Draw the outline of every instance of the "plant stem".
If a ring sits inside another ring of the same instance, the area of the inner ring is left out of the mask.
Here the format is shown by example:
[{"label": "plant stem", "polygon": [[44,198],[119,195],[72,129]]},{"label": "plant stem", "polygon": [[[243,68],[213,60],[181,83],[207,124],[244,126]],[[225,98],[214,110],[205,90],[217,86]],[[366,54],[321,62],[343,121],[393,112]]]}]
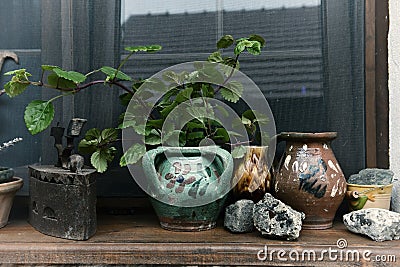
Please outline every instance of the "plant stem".
[{"label": "plant stem", "polygon": [[237,64],[240,54],[238,54],[237,56],[236,54],[235,62],[232,68],[230,73],[225,81],[220,85],[219,86],[214,93],[215,94],[216,94],[223,88],[233,75],[236,67],[237,65]]}]

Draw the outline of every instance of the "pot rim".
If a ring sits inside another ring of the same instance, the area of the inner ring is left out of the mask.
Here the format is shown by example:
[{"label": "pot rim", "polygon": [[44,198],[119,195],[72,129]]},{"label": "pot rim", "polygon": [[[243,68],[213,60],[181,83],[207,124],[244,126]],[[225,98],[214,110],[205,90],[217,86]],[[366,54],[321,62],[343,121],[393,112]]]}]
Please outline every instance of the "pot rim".
[{"label": "pot rim", "polygon": [[20,189],[23,185],[23,179],[19,177],[15,177],[15,175],[12,179],[12,181],[0,184],[0,192],[4,192],[3,193],[12,191],[16,191]]},{"label": "pot rim", "polygon": [[380,188],[393,187],[393,183],[383,185],[377,184],[370,185],[360,184],[346,183],[348,187],[349,186],[353,187],[370,188],[375,188],[379,189]]},{"label": "pot rim", "polygon": [[332,140],[336,138],[337,136],[337,132],[280,132],[282,133],[278,134],[278,139],[281,140],[289,141],[294,140],[316,140],[320,139],[325,140]]}]

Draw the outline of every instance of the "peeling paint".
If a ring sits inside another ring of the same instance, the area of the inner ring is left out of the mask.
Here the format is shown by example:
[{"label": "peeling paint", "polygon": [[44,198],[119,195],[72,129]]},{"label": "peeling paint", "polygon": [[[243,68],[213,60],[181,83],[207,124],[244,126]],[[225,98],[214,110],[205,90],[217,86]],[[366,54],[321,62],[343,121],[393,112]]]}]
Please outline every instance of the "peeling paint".
[{"label": "peeling paint", "polygon": [[288,154],[287,156],[284,163],[284,167],[288,170],[289,170],[289,165],[291,158],[290,154],[289,156]]},{"label": "peeling paint", "polygon": [[328,160],[328,166],[333,169],[336,173],[340,173],[339,172],[337,168],[333,162],[331,161],[333,160]]},{"label": "peeling paint", "polygon": [[330,196],[333,197],[335,197],[337,192],[338,192],[339,186],[339,181],[338,179],[335,185],[334,185],[332,189],[331,194]]},{"label": "peeling paint", "polygon": [[299,164],[298,161],[294,161],[292,167],[292,171],[296,173],[297,173],[299,168]]}]

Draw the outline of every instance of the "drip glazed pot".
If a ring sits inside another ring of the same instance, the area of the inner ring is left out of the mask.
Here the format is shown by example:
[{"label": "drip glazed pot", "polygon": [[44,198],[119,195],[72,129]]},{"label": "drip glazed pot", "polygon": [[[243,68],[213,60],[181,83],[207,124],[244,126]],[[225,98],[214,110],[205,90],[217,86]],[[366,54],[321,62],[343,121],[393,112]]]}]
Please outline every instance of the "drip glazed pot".
[{"label": "drip glazed pot", "polygon": [[346,192],[346,180],[332,150],[330,142],[338,136],[336,132],[307,133],[293,132],[284,132],[279,135],[278,140],[286,142],[286,148],[274,175],[273,192],[276,197],[296,210],[304,212],[306,217],[303,223],[303,229],[324,229],[332,227],[332,223],[336,212],[342,202]]},{"label": "drip glazed pot", "polygon": [[249,199],[256,203],[261,200],[264,196],[266,192],[270,192],[271,175],[270,174],[267,159],[268,146],[249,146],[245,148],[248,149],[247,150],[245,155],[241,161],[235,169],[233,184],[235,185],[233,188],[233,196],[235,200],[240,199]]},{"label": "drip glazed pot", "polygon": [[215,146],[208,147],[161,147],[148,151],[142,159],[144,172],[148,181],[148,187],[145,191],[150,195],[150,199],[154,209],[159,219],[161,227],[168,230],[179,231],[198,231],[211,229],[216,226],[216,221],[224,205],[228,193],[231,187],[232,174],[233,170],[233,160],[231,155],[227,151]]}]

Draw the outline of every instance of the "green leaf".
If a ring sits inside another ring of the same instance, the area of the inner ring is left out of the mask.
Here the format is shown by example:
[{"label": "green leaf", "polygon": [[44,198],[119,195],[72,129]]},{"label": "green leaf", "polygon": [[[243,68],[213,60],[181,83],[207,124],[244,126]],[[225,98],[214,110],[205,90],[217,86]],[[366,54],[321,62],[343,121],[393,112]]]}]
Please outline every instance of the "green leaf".
[{"label": "green leaf", "polygon": [[174,108],[178,105],[177,102],[174,101],[173,103],[167,106],[160,111],[161,114],[163,118],[166,118]]},{"label": "green leaf", "polygon": [[167,82],[179,84],[180,82],[180,78],[178,74],[172,71],[166,71],[162,73],[162,76],[163,80]]},{"label": "green leaf", "polygon": [[125,47],[125,50],[130,52],[134,52],[134,53],[142,51],[143,52],[147,52],[151,53],[156,52],[162,49],[162,46],[158,45],[149,45],[147,46],[135,46]]},{"label": "green leaf", "polygon": [[213,113],[209,112],[209,110],[205,107],[194,106],[190,106],[186,108],[186,110],[191,117],[197,119],[201,120],[200,119],[209,117],[209,118],[213,116]]},{"label": "green leaf", "polygon": [[217,128],[214,136],[214,139],[220,139],[224,142],[228,142],[230,139],[228,132],[227,133],[226,129],[222,128]]},{"label": "green leaf", "polygon": [[53,71],[58,77],[63,78],[67,80],[69,80],[77,84],[80,83],[84,82],[86,80],[86,76],[83,74],[73,71],[65,71],[61,69],[57,68],[54,68]]},{"label": "green leaf", "polygon": [[125,129],[129,127],[133,127],[133,129],[136,125],[136,121],[132,120],[124,120],[123,122],[118,125],[118,129]]},{"label": "green leaf", "polygon": [[192,132],[187,134],[187,138],[188,140],[203,139],[205,136],[203,131],[195,131],[197,132]]},{"label": "green leaf", "polygon": [[17,96],[25,91],[27,87],[28,87],[30,83],[28,82],[24,82],[16,81],[14,76],[11,81],[7,82],[4,86],[5,91],[9,97],[13,97]]},{"label": "green leaf", "polygon": [[244,42],[242,41],[238,43],[237,44],[234,50],[234,54],[237,55],[241,54],[246,48],[246,46]]},{"label": "green leaf", "polygon": [[106,171],[108,167],[108,163],[112,161],[114,157],[116,150],[113,146],[108,148],[103,148],[99,149],[92,154],[91,159],[91,163],[96,169],[99,173],[102,173]]},{"label": "green leaf", "polygon": [[223,59],[220,52],[218,51],[217,51],[213,53],[207,58],[207,61],[217,63],[219,63],[223,62]]},{"label": "green leaf", "polygon": [[134,115],[130,112],[127,111],[127,112],[121,114],[119,120],[120,118],[120,126],[119,124],[118,129],[124,129],[130,127],[134,127],[136,124],[136,119]]},{"label": "green leaf", "polygon": [[242,116],[242,119],[241,120],[244,125],[251,125],[252,123],[252,121],[251,120],[247,118]]},{"label": "green leaf", "polygon": [[250,123],[255,123],[257,122],[259,124],[267,124],[269,121],[269,117],[264,114],[258,112],[254,110],[246,110],[242,115],[242,119],[245,118],[249,119],[252,122]]},{"label": "green leaf", "polygon": [[118,137],[118,131],[114,128],[106,128],[108,129],[104,129],[101,133],[101,143],[105,143],[114,142]]},{"label": "green leaf", "polygon": [[161,138],[160,134],[157,131],[153,130],[155,131],[151,131],[151,133],[147,136],[145,138],[145,144],[150,145],[157,145],[161,144]]},{"label": "green leaf", "polygon": [[52,65],[42,65],[41,67],[43,71],[51,71],[56,68],[60,69],[60,67]]},{"label": "green leaf", "polygon": [[127,150],[121,158],[120,161],[120,166],[126,166],[130,164],[134,164],[138,162],[143,156],[146,152],[146,149],[144,145],[140,144],[135,144]]},{"label": "green leaf", "polygon": [[158,129],[161,129],[163,125],[164,121],[164,119],[149,119],[146,124],[146,126],[150,126]]},{"label": "green leaf", "polygon": [[202,81],[207,81],[213,84],[223,84],[225,79],[224,78],[223,74],[218,70],[216,68],[218,65],[214,63],[209,63],[204,65],[206,66],[201,70],[197,73],[199,73],[199,80]]},{"label": "green leaf", "polygon": [[182,90],[177,94],[176,99],[177,104],[183,103],[184,102],[190,99],[191,99],[191,95],[193,91],[193,88],[189,88],[191,87],[187,88],[183,90]]},{"label": "green leaf", "polygon": [[95,128],[91,128],[93,129],[89,129],[86,133],[84,139],[89,141],[92,140],[97,140],[98,142],[100,141],[100,137],[101,133],[99,129]]},{"label": "green leaf", "polygon": [[94,152],[91,157],[91,163],[96,169],[99,173],[103,173],[107,169],[108,165],[107,161],[105,157],[101,152],[101,150]]},{"label": "green leaf", "polygon": [[26,72],[26,69],[18,69],[6,73],[3,75],[13,75],[13,76],[10,81],[6,83],[4,87],[5,91],[9,97],[14,97],[20,94],[26,90],[26,88],[31,84],[28,78],[32,75],[28,72]]},{"label": "green leaf", "polygon": [[264,47],[266,43],[265,39],[259,35],[253,34],[254,35],[250,35],[248,39],[248,40],[253,41],[258,41],[260,43],[261,47]]},{"label": "green leaf", "polygon": [[223,107],[219,105],[218,105],[215,107],[223,117],[229,117],[229,114],[227,110]]},{"label": "green leaf", "polygon": [[126,93],[119,95],[119,97],[121,105],[126,106],[128,106],[131,99],[132,99],[133,95],[130,93]]},{"label": "green leaf", "polygon": [[50,74],[49,74],[47,78],[48,82],[50,85],[58,88],[62,88],[67,89],[67,88],[71,89],[76,88],[76,84],[72,81],[62,78],[58,76],[54,72]]},{"label": "green leaf", "polygon": [[255,55],[260,55],[261,53],[261,46],[260,42],[256,41],[251,41],[254,43],[249,47],[247,47],[247,51],[252,54]]},{"label": "green leaf", "polygon": [[234,40],[232,36],[230,35],[226,35],[222,37],[221,38],[217,43],[217,48],[220,49],[226,48],[230,46],[234,43]]},{"label": "green leaf", "polygon": [[240,146],[236,146],[231,153],[232,157],[236,159],[241,158],[246,154],[247,150],[245,146],[239,145]]},{"label": "green leaf", "polygon": [[24,120],[29,132],[34,135],[46,129],[51,123],[54,117],[54,108],[52,103],[48,101],[34,100],[26,107],[24,115]]},{"label": "green leaf", "polygon": [[[146,79],[144,84],[150,89],[159,92],[166,92],[167,90],[165,83],[161,79],[152,77],[153,78]],[[139,88],[138,86],[137,88]]]},{"label": "green leaf", "polygon": [[145,51],[151,53],[156,52],[162,49],[162,46],[158,45],[150,45],[146,46],[147,50]]},{"label": "green leaf", "polygon": [[239,100],[242,94],[244,89],[242,84],[236,81],[231,81],[225,85],[225,87],[220,90],[221,94],[225,100],[235,103]]},{"label": "green leaf", "polygon": [[[116,78],[120,80],[127,81],[132,81],[132,78],[126,74],[121,71],[118,70],[108,66],[104,66],[99,70],[105,74],[112,80]],[[118,74],[115,76],[116,72]]]},{"label": "green leaf", "polygon": [[98,141],[96,140],[90,140],[82,139],[79,143],[78,147],[78,151],[81,153],[86,154],[90,154],[94,153],[97,149]]},{"label": "green leaf", "polygon": [[208,97],[213,98],[214,96],[214,88],[209,84],[201,84],[201,89],[203,98],[204,97]]},{"label": "green leaf", "polygon": [[190,122],[186,123],[186,129],[190,131],[192,131],[194,129],[206,129],[206,127],[204,123],[202,122],[188,121]]},{"label": "green leaf", "polygon": [[31,76],[31,74],[27,72],[26,73],[26,69],[18,69],[14,70],[7,72],[3,75],[8,76],[14,75],[20,78],[20,77],[24,77],[25,75],[30,76]]}]

